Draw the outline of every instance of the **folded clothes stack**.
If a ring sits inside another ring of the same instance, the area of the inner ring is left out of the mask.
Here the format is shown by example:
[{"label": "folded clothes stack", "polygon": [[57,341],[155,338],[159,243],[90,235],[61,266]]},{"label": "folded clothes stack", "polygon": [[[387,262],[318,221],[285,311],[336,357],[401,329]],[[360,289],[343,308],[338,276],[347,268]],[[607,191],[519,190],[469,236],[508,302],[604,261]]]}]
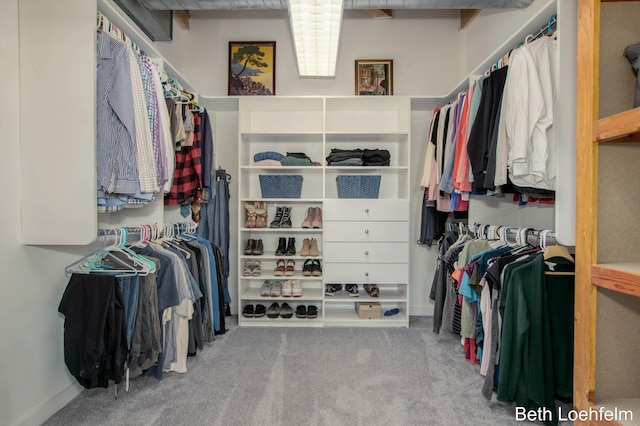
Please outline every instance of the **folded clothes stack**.
[{"label": "folded clothes stack", "polygon": [[390,166],[390,154],[388,150],[372,149],[359,149],[345,150],[332,148],[330,154],[326,157],[327,165],[332,166]]},{"label": "folded clothes stack", "polygon": [[315,165],[313,161],[304,153],[300,152],[287,152],[287,155],[282,158],[280,162],[284,166],[311,166]]},{"label": "folded clothes stack", "polygon": [[284,155],[280,153],[272,151],[266,151],[264,152],[259,152],[254,155],[254,165],[266,167],[271,166],[281,166],[281,161]]}]

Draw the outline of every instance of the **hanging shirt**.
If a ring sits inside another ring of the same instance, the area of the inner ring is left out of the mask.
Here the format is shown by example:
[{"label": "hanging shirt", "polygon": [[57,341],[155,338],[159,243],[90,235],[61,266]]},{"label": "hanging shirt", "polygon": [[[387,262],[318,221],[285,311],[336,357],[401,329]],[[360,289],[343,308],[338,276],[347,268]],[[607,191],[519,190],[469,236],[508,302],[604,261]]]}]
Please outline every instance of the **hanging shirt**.
[{"label": "hanging shirt", "polygon": [[97,39],[97,188],[99,197],[104,197],[106,193],[117,192],[123,194],[131,194],[135,192],[137,179],[135,149],[135,126],[133,108],[133,98],[128,53],[125,45],[119,41],[102,32],[97,32]]},{"label": "hanging shirt", "polygon": [[[514,51],[511,58],[510,73],[515,74],[508,80],[508,99],[505,106],[506,110],[500,125],[505,129],[500,129],[501,145],[507,145],[509,177],[514,184],[521,187],[528,187],[551,190],[555,190],[555,150],[556,144],[555,131],[552,127],[555,115],[557,42],[547,37],[542,37]],[[500,181],[504,181],[503,174]]]}]

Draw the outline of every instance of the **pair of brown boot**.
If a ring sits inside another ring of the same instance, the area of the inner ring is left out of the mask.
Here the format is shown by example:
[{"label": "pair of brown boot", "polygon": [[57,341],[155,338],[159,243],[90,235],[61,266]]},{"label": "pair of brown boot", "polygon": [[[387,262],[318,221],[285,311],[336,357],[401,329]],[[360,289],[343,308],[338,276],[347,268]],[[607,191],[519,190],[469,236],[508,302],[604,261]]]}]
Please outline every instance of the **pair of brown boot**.
[{"label": "pair of brown boot", "polygon": [[322,215],[322,211],[320,207],[309,207],[306,213],[305,219],[303,221],[301,225],[302,228],[322,228],[323,222]]},{"label": "pair of brown boot", "polygon": [[300,255],[304,257],[310,256],[313,257],[319,256],[319,251],[316,238],[312,238],[308,239],[306,237],[303,241],[303,245],[300,251]]}]

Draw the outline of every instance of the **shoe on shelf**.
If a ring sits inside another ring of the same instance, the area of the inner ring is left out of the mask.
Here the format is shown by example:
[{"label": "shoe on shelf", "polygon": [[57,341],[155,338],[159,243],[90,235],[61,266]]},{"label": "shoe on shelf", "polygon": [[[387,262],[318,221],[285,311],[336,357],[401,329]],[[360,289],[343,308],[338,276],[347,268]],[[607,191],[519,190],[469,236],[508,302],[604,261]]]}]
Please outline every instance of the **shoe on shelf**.
[{"label": "shoe on shelf", "polygon": [[282,295],[282,284],[280,281],[276,281],[272,283],[271,292],[271,296],[274,297],[281,297]]},{"label": "shoe on shelf", "polygon": [[272,284],[269,280],[265,280],[262,285],[260,289],[260,296],[265,297],[270,297],[271,295]]},{"label": "shoe on shelf", "polygon": [[296,254],[295,239],[294,237],[289,237],[287,246],[285,251],[285,255],[288,256],[292,256]]},{"label": "shoe on shelf", "polygon": [[281,276],[285,275],[286,267],[285,262],[283,259],[279,259],[276,264],[276,267],[274,271],[274,275],[277,276]]},{"label": "shoe on shelf", "polygon": [[302,272],[303,276],[310,276],[312,275],[313,261],[312,259],[309,259],[305,261],[303,265]]},{"label": "shoe on shelf", "polygon": [[394,309],[390,309],[386,311],[385,311],[383,315],[386,316],[391,316],[396,315],[400,312],[398,308],[392,308]]},{"label": "shoe on shelf", "polygon": [[247,244],[243,252],[244,255],[253,255],[254,248],[255,244],[255,240],[251,239],[247,239]]},{"label": "shoe on shelf", "polygon": [[253,261],[253,267],[251,271],[251,276],[252,276],[256,277],[261,276],[261,262],[257,260],[255,261]]},{"label": "shoe on shelf", "polygon": [[312,262],[311,271],[311,275],[314,276],[321,276],[322,274],[322,268],[320,260],[313,259]]},{"label": "shoe on shelf", "polygon": [[307,308],[307,319],[310,319],[317,318],[318,314],[318,311],[316,306],[314,305],[309,305]]},{"label": "shoe on shelf", "polygon": [[243,316],[247,318],[253,318],[254,316],[254,306],[251,304],[247,305],[246,305],[243,310]]},{"label": "shoe on shelf", "polygon": [[281,256],[285,255],[286,250],[287,246],[286,248],[287,241],[286,238],[280,236],[278,246],[275,252],[276,257],[277,256]]},{"label": "shoe on shelf", "polygon": [[295,313],[296,317],[302,319],[307,318],[307,310],[305,306],[306,305],[298,305],[296,308]]},{"label": "shoe on shelf", "polygon": [[254,255],[263,255],[264,253],[264,249],[262,239],[256,239],[258,240],[254,240],[254,245],[252,253]]},{"label": "shoe on shelf", "polygon": [[303,292],[300,280],[291,280],[292,292],[292,296],[295,297],[299,297],[303,296]]},{"label": "shoe on shelf", "polygon": [[290,207],[283,207],[282,217],[281,220],[280,227],[283,228],[290,228],[292,227],[291,216],[291,212],[292,208]]},{"label": "shoe on shelf", "polygon": [[357,284],[345,284],[345,290],[349,296],[356,297],[360,296],[359,295],[358,288]]},{"label": "shoe on shelf", "polygon": [[266,315],[270,318],[277,318],[280,314],[280,307],[278,303],[274,302],[268,307],[266,311]]},{"label": "shoe on shelf", "polygon": [[317,207],[314,209],[314,213],[312,221],[312,227],[315,228],[322,228],[323,224],[322,213],[321,207]]},{"label": "shoe on shelf", "polygon": [[319,251],[317,243],[317,239],[313,238],[311,240],[310,238],[309,256],[315,257],[319,256]]},{"label": "shoe on shelf", "polygon": [[266,308],[264,305],[260,304],[256,304],[254,312],[254,318],[260,318],[265,316],[266,312]]},{"label": "shoe on shelf", "polygon": [[339,293],[342,289],[342,284],[327,284],[325,288],[325,294],[328,296],[334,296],[338,291]]},{"label": "shoe on shelf", "polygon": [[247,217],[244,226],[246,228],[252,228],[256,227],[256,215],[255,206],[253,202],[246,202],[245,201],[244,206],[246,210],[246,215]]},{"label": "shoe on shelf", "polygon": [[300,251],[300,256],[305,257],[310,256],[310,254],[311,240],[306,238],[303,241],[303,245]]},{"label": "shoe on shelf", "polygon": [[379,295],[379,288],[374,284],[365,284],[363,287],[367,294],[371,297],[378,297]]},{"label": "shoe on shelf", "polygon": [[282,285],[282,296],[285,297],[291,297],[292,295],[292,285],[291,280],[286,280]]},{"label": "shoe on shelf", "polygon": [[301,225],[302,228],[311,228],[312,226],[313,217],[315,213],[315,208],[310,206],[307,210],[305,217]]},{"label": "shoe on shelf", "polygon": [[268,227],[273,228],[280,228],[281,226],[282,217],[283,213],[283,207],[277,207],[275,216],[273,220]]},{"label": "shoe on shelf", "polygon": [[290,259],[288,259],[286,263],[286,266],[285,270],[284,275],[289,276],[293,276],[295,273],[295,261]]},{"label": "shoe on shelf", "polygon": [[249,260],[246,260],[244,263],[244,267],[243,269],[242,276],[251,276],[253,272],[254,266],[254,265],[253,261]]},{"label": "shoe on shelf", "polygon": [[263,200],[258,202],[254,202],[255,210],[255,228],[266,228],[267,212],[267,204]]},{"label": "shoe on shelf", "polygon": [[293,315],[293,310],[291,306],[287,303],[286,302],[282,304],[280,308],[280,316],[287,319],[292,317]]}]

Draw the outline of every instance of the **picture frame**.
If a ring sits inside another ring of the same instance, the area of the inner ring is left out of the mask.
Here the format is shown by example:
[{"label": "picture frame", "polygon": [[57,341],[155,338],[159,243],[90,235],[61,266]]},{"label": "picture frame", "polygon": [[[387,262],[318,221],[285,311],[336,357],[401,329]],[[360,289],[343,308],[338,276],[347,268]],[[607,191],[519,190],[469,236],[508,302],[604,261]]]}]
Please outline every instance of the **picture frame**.
[{"label": "picture frame", "polygon": [[276,41],[229,41],[229,50],[228,89],[228,96],[272,96],[276,94]]},{"label": "picture frame", "polygon": [[393,95],[393,60],[387,59],[382,60],[355,60],[355,95],[362,96],[378,96]]}]

